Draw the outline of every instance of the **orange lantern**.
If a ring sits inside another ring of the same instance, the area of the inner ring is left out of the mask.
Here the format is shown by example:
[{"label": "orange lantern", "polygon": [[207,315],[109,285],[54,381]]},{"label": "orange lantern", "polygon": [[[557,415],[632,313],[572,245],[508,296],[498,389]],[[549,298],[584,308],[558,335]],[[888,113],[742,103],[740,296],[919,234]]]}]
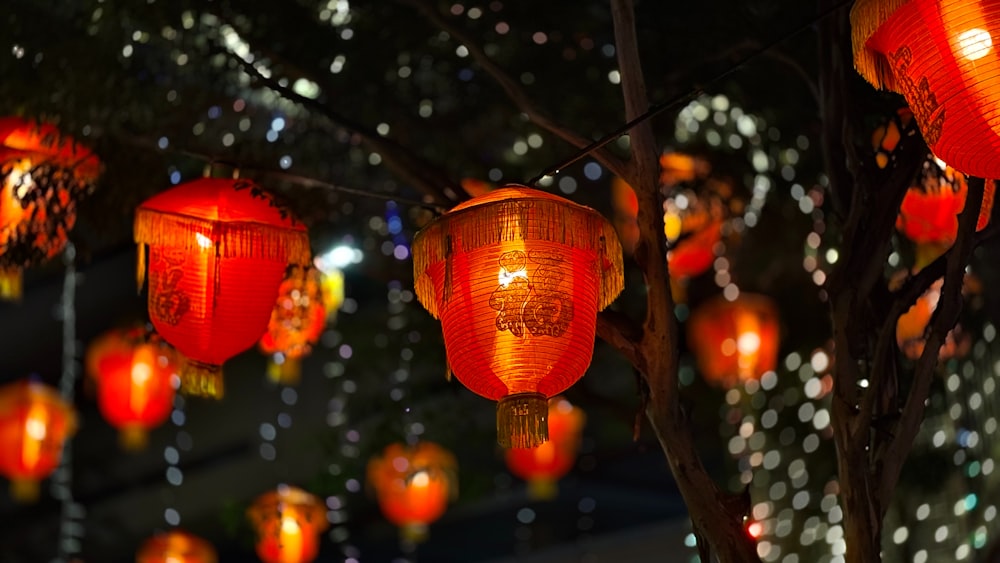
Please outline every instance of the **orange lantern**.
[{"label": "orange lantern", "polygon": [[326,320],[327,324],[335,322],[337,313],[345,298],[344,281],[343,273],[338,269],[331,268],[325,271],[320,270],[320,293],[323,306],[326,313]]},{"label": "orange lantern", "polygon": [[1000,64],[996,43],[1000,33],[1000,3],[984,0],[858,0],[851,11],[855,65],[861,75],[876,87],[890,89],[904,95],[929,146],[935,154],[963,173],[988,178],[1000,177]]},{"label": "orange lantern", "polygon": [[254,182],[242,180],[204,178],[183,184],[148,199],[137,209],[134,232],[139,248],[138,278],[141,286],[145,272],[145,246],[149,246],[149,316],[158,333],[188,359],[181,374],[181,391],[189,394],[219,398],[223,394],[221,365],[229,358],[251,347],[265,332],[288,263],[307,265],[310,257],[308,237],[304,227]]},{"label": "orange lantern", "polygon": [[37,382],[22,380],[0,387],[0,474],[11,480],[11,496],[19,502],[32,502],[39,496],[38,481],[45,478],[55,470],[60,461],[65,441],[75,433],[77,423],[75,411],[54,388]]},{"label": "orange lantern", "polygon": [[308,267],[292,266],[288,275],[279,288],[278,299],[273,309],[267,329],[259,343],[259,347],[263,352],[272,356],[268,368],[268,376],[274,382],[288,385],[298,383],[301,371],[300,359],[309,353],[313,344],[318,340],[326,324],[327,317],[322,298],[320,275],[316,269]]},{"label": "orange lantern", "polygon": [[92,153],[50,125],[33,123],[14,117],[0,118],[0,263],[0,298],[17,299],[21,293],[21,271],[24,267],[50,259],[63,249],[76,218],[76,199],[91,191],[99,173],[99,161]]},{"label": "orange lantern", "polygon": [[560,396],[550,399],[548,417],[549,441],[533,448],[513,448],[505,450],[505,459],[507,466],[512,473],[528,482],[528,493],[530,498],[542,500],[554,498],[557,492],[557,481],[571,470],[575,462],[580,443],[585,416],[581,409],[575,407],[564,398]]},{"label": "orange lantern", "polygon": [[[897,320],[896,335],[897,344],[905,356],[912,360],[918,359],[924,351],[926,342],[926,331],[940,298],[940,294],[943,284],[943,279],[939,279]],[[966,355],[971,347],[971,339],[968,334],[961,331],[960,327],[957,326],[948,332],[939,351],[939,360],[945,360]],[[905,278],[905,270],[893,280],[894,285],[902,283]],[[969,279],[967,275],[963,288],[963,293],[968,289]]]},{"label": "orange lantern", "polygon": [[456,377],[469,389],[486,398],[499,401],[497,412],[498,442],[505,447],[531,447],[547,440],[547,398],[565,390],[583,375],[591,360],[597,313],[613,301],[623,288],[622,249],[612,226],[597,212],[548,193],[512,184],[463,203],[421,230],[413,243],[415,282],[418,299],[433,316],[441,318],[448,361]]},{"label": "orange lantern", "polygon": [[257,556],[265,563],[309,563],[317,557],[319,549],[319,534],[328,527],[325,508],[322,502],[312,494],[298,488],[281,485],[275,490],[259,496],[248,510],[247,515],[255,529],[258,537],[256,548]]},{"label": "orange lantern", "polygon": [[691,315],[687,324],[688,345],[696,357],[700,371],[708,382],[724,388],[731,388],[739,382],[759,378],[765,373],[774,369],[777,361],[779,338],[778,317],[776,308],[770,298],[752,294],[741,294],[736,300],[730,301],[720,296],[701,304]]},{"label": "orange lantern", "polygon": [[145,541],[138,551],[136,557],[136,563],[217,563],[217,555],[212,545],[204,539],[184,531],[174,530],[169,532],[158,534]]},{"label": "orange lantern", "polygon": [[444,513],[448,500],[457,495],[457,462],[452,454],[437,444],[429,442],[421,442],[411,447],[397,442],[387,446],[381,455],[371,459],[367,468],[367,479],[369,487],[373,488],[383,515],[391,522],[400,527],[402,537],[407,541],[418,542],[426,538],[428,524],[438,519]]},{"label": "orange lantern", "polygon": [[162,424],[169,416],[173,405],[175,390],[174,380],[178,371],[178,357],[154,334],[142,327],[124,329],[112,329],[91,342],[85,360],[87,375],[96,383],[98,406],[104,418],[119,431],[120,443],[124,449],[132,450],[144,448],[148,440],[148,431]]}]

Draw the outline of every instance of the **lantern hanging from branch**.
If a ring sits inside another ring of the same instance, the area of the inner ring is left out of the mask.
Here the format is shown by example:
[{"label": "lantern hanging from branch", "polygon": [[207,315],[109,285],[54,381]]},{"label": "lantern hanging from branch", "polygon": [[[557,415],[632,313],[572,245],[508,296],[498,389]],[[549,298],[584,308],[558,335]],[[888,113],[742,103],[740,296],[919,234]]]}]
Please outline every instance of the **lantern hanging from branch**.
[{"label": "lantern hanging from branch", "polygon": [[54,388],[34,381],[22,380],[0,387],[0,474],[11,480],[11,496],[19,502],[32,502],[38,498],[38,482],[52,473],[59,464],[65,441],[75,433],[77,424],[76,415],[71,405],[67,404]]},{"label": "lantern hanging from branch", "polygon": [[694,354],[703,377],[711,384],[728,389],[740,382],[759,378],[765,373],[774,369],[777,361],[779,338],[778,317],[776,307],[769,298],[759,295],[742,293],[732,302],[720,296],[703,303],[694,310],[687,323],[687,334],[688,344]]},{"label": "lantern hanging from branch", "polygon": [[67,234],[75,225],[77,200],[92,190],[100,170],[99,161],[91,152],[60,132],[53,125],[32,123],[15,117],[0,118],[0,299],[18,299],[21,293],[21,272],[23,268],[46,261],[61,252],[67,241]]},{"label": "lantern hanging from branch", "polygon": [[325,507],[317,497],[301,489],[284,485],[280,485],[275,491],[268,492],[258,497],[247,511],[247,515],[257,534],[256,553],[263,563],[309,563],[317,557],[319,550],[319,536],[328,526]]},{"label": "lantern hanging from branch", "polygon": [[146,540],[136,554],[136,563],[217,563],[218,558],[214,548],[208,541],[187,532],[179,530],[174,530],[169,532],[158,534]]},{"label": "lantern hanging from branch", "polygon": [[[926,346],[926,331],[940,299],[940,294],[943,284],[943,279],[939,279],[923,294],[919,297],[906,313],[902,314],[897,321],[896,338],[898,347],[908,359],[917,360],[922,354]],[[966,355],[971,347],[971,336],[962,330],[961,326],[957,325],[947,333],[939,351],[939,361]],[[889,282],[892,289],[901,285],[907,276],[905,270],[896,273]],[[968,273],[963,281],[963,296],[978,284]]]},{"label": "lantern hanging from branch", "polygon": [[261,350],[271,356],[268,367],[268,377],[274,382],[288,385],[298,383],[301,371],[301,358],[308,355],[326,325],[327,315],[322,300],[320,273],[314,268],[293,265],[279,288],[277,301],[273,308],[267,329],[259,343]]},{"label": "lantern hanging from branch", "polygon": [[155,333],[140,326],[130,328],[109,330],[90,343],[85,360],[87,374],[96,385],[98,406],[103,417],[119,431],[120,444],[126,450],[142,449],[148,441],[148,431],[161,425],[170,415],[173,405],[179,358]]},{"label": "lantern hanging from branch", "polygon": [[854,5],[851,14],[855,66],[861,75],[876,87],[896,91],[905,97],[927,143],[935,154],[963,173],[988,178],[1000,178],[1000,112],[998,108],[1000,97],[1000,3],[981,0],[859,0]]},{"label": "lantern hanging from branch", "polygon": [[557,481],[568,473],[575,463],[580,443],[585,416],[581,409],[574,406],[564,398],[560,396],[550,399],[548,419],[549,441],[532,448],[512,448],[505,451],[506,465],[513,474],[527,481],[529,498],[547,501],[557,495]]},{"label": "lantern hanging from branch", "polygon": [[188,359],[181,373],[182,393],[220,398],[223,394],[221,365],[229,358],[253,346],[265,332],[287,264],[308,264],[310,257],[308,237],[305,228],[258,185],[245,179],[230,180],[205,178],[186,183],[150,198],[137,209],[134,232],[139,251],[138,277],[141,286],[145,272],[145,246],[149,247],[149,286],[148,309],[151,320],[158,333]]},{"label": "lantern hanging from branch", "polygon": [[400,527],[402,539],[413,542],[423,541],[427,534],[427,525],[436,520],[444,513],[449,499],[457,497],[457,464],[453,454],[433,442],[420,442],[412,447],[397,442],[386,447],[381,456],[376,456],[369,461],[367,469],[367,484],[373,490],[385,519]]},{"label": "lantern hanging from branch", "polygon": [[451,370],[466,387],[480,395],[499,402],[497,410],[498,442],[505,447],[531,447],[547,440],[547,398],[563,391],[583,375],[591,360],[597,312],[611,303],[623,289],[623,267],[621,246],[612,226],[599,213],[554,195],[513,184],[461,204],[420,231],[415,238],[413,246],[416,293],[423,306],[442,321],[446,352]]}]

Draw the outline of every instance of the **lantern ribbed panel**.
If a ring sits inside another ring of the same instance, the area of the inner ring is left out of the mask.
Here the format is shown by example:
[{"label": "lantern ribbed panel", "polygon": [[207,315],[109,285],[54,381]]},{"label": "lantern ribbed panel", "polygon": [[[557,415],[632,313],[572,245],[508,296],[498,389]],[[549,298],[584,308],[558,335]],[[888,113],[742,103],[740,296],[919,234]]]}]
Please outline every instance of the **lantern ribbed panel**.
[{"label": "lantern ribbed panel", "polygon": [[176,372],[174,364],[163,356],[156,345],[147,343],[130,346],[124,345],[110,351],[97,361],[97,397],[99,410],[107,422],[118,429],[135,427],[147,430],[161,425],[168,417],[172,409],[175,392],[171,379]]},{"label": "lantern ribbed panel", "polygon": [[[1000,33],[1000,2],[993,0],[911,0],[900,5],[898,0],[869,1],[861,3],[881,8],[876,12],[871,7],[852,13],[852,24],[855,28],[856,63],[864,75],[877,86],[885,85],[905,96],[927,143],[937,156],[959,171],[986,178],[1000,178]],[[865,61],[875,60],[872,51],[885,57],[877,65],[891,69],[893,78],[881,81],[882,71],[864,72]],[[865,49],[859,49],[857,42],[873,25],[876,29],[863,44]],[[874,19],[865,18],[863,13],[876,14]]]}]

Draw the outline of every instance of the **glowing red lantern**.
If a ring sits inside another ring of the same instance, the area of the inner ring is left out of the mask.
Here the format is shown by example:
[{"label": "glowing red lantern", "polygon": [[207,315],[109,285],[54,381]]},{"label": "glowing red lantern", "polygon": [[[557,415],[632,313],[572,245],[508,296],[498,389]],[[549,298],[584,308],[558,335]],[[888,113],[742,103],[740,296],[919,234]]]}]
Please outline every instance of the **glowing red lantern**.
[{"label": "glowing red lantern", "polygon": [[22,268],[50,259],[63,249],[69,232],[75,224],[77,199],[92,189],[99,173],[100,163],[93,154],[51,125],[33,123],[14,117],[0,118],[0,263],[0,298],[20,298]]},{"label": "glowing red lantern", "polygon": [[11,495],[16,501],[31,502],[38,498],[38,482],[53,472],[59,464],[65,441],[75,433],[77,422],[73,407],[66,403],[55,389],[41,383],[25,380],[8,384],[0,388],[0,474],[11,480]]},{"label": "glowing red lantern", "polygon": [[392,523],[399,526],[404,539],[415,542],[421,541],[426,537],[428,524],[438,519],[444,513],[448,500],[457,495],[457,464],[453,455],[439,445],[429,442],[420,442],[415,447],[397,443],[387,446],[381,455],[370,459],[367,470],[368,485],[373,488],[383,515]]},{"label": "glowing red lantern", "polygon": [[878,88],[887,88],[904,95],[928,144],[936,155],[964,173],[987,178],[1000,177],[1000,86],[1000,60],[995,37],[1000,38],[1000,3],[980,0],[858,0],[851,11],[855,65],[861,75]]},{"label": "glowing red lantern", "polygon": [[148,309],[151,320],[158,333],[188,359],[181,374],[182,392],[194,395],[221,397],[223,392],[221,366],[229,358],[251,347],[265,332],[287,264],[308,264],[310,255],[306,229],[256,184],[248,180],[214,179],[205,178],[186,183],[150,198],[138,208],[135,221],[135,239],[139,246],[139,280],[141,285],[145,268],[145,246],[149,246],[149,287]]},{"label": "glowing red lantern", "polygon": [[148,431],[162,424],[169,416],[172,409],[175,392],[175,381],[178,371],[178,357],[160,338],[143,327],[134,328],[110,330],[93,341],[88,350],[85,363],[88,375],[96,384],[98,406],[104,418],[119,431],[120,444],[127,450],[141,449],[148,442]]},{"label": "glowing red lantern", "polygon": [[733,302],[720,296],[701,304],[691,315],[687,323],[687,336],[689,346],[696,357],[700,371],[708,382],[727,389],[740,382],[759,378],[765,373],[774,369],[777,361],[779,338],[778,316],[776,308],[771,300],[761,295],[741,294]]},{"label": "glowing red lantern", "polygon": [[508,468],[515,475],[527,481],[529,497],[536,499],[553,499],[557,492],[557,481],[568,473],[575,463],[580,443],[585,416],[581,409],[575,407],[564,398],[560,396],[550,399],[548,417],[549,441],[532,448],[513,448],[505,450],[505,460]]},{"label": "glowing red lantern", "polygon": [[327,316],[323,303],[319,271],[313,268],[294,266],[279,288],[278,298],[273,308],[267,329],[259,343],[261,350],[272,357],[269,362],[268,375],[271,380],[285,385],[297,383],[301,372],[301,358],[309,353],[313,344],[318,340],[326,324]]},{"label": "glowing red lantern", "polygon": [[609,305],[623,289],[622,249],[612,226],[599,213],[551,194],[512,184],[461,204],[420,231],[415,238],[413,247],[416,293],[423,306],[442,322],[447,358],[456,377],[471,391],[499,402],[497,410],[498,442],[505,447],[530,447],[546,441],[547,398],[565,390],[583,375],[591,360],[597,311]]},{"label": "glowing red lantern", "polygon": [[328,527],[325,508],[322,502],[312,494],[298,488],[281,485],[275,490],[259,496],[248,510],[247,514],[257,533],[256,553],[263,563],[307,563],[316,559],[319,549],[319,534]]},{"label": "glowing red lantern", "polygon": [[184,531],[174,530],[169,532],[158,534],[148,539],[139,549],[136,556],[136,563],[217,563],[217,555],[212,545],[204,539]]}]

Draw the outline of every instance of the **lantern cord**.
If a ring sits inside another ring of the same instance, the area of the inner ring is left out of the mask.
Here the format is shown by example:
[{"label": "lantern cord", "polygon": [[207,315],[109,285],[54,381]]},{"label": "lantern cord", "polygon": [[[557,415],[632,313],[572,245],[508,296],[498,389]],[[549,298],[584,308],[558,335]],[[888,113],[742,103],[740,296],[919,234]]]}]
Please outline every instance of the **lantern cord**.
[{"label": "lantern cord", "polygon": [[687,92],[670,99],[651,105],[647,111],[632,119],[616,129],[580,149],[556,165],[548,167],[528,182],[528,186],[535,186],[545,177],[555,175],[588,155],[627,133],[636,126],[666,111],[705,93],[706,86],[716,83],[741,69],[773,48],[845,7],[853,4],[854,0],[841,0],[829,8],[820,12],[817,16],[792,30],[765,44],[735,64],[711,78],[702,86],[695,87]]},{"label": "lantern cord", "polygon": [[[59,466],[52,476],[51,491],[54,497],[61,503],[60,524],[60,539],[57,550],[58,555],[52,563],[66,563],[74,559],[81,550],[81,539],[84,532],[82,520],[85,515],[85,508],[74,500],[72,493],[72,438],[66,438]],[[62,397],[68,404],[73,405],[75,394],[75,386],[79,371],[77,363],[75,295],[77,282],[75,267],[75,247],[72,242],[67,242],[63,254],[65,273],[60,315],[63,326],[63,341],[62,370],[59,388]]]}]

